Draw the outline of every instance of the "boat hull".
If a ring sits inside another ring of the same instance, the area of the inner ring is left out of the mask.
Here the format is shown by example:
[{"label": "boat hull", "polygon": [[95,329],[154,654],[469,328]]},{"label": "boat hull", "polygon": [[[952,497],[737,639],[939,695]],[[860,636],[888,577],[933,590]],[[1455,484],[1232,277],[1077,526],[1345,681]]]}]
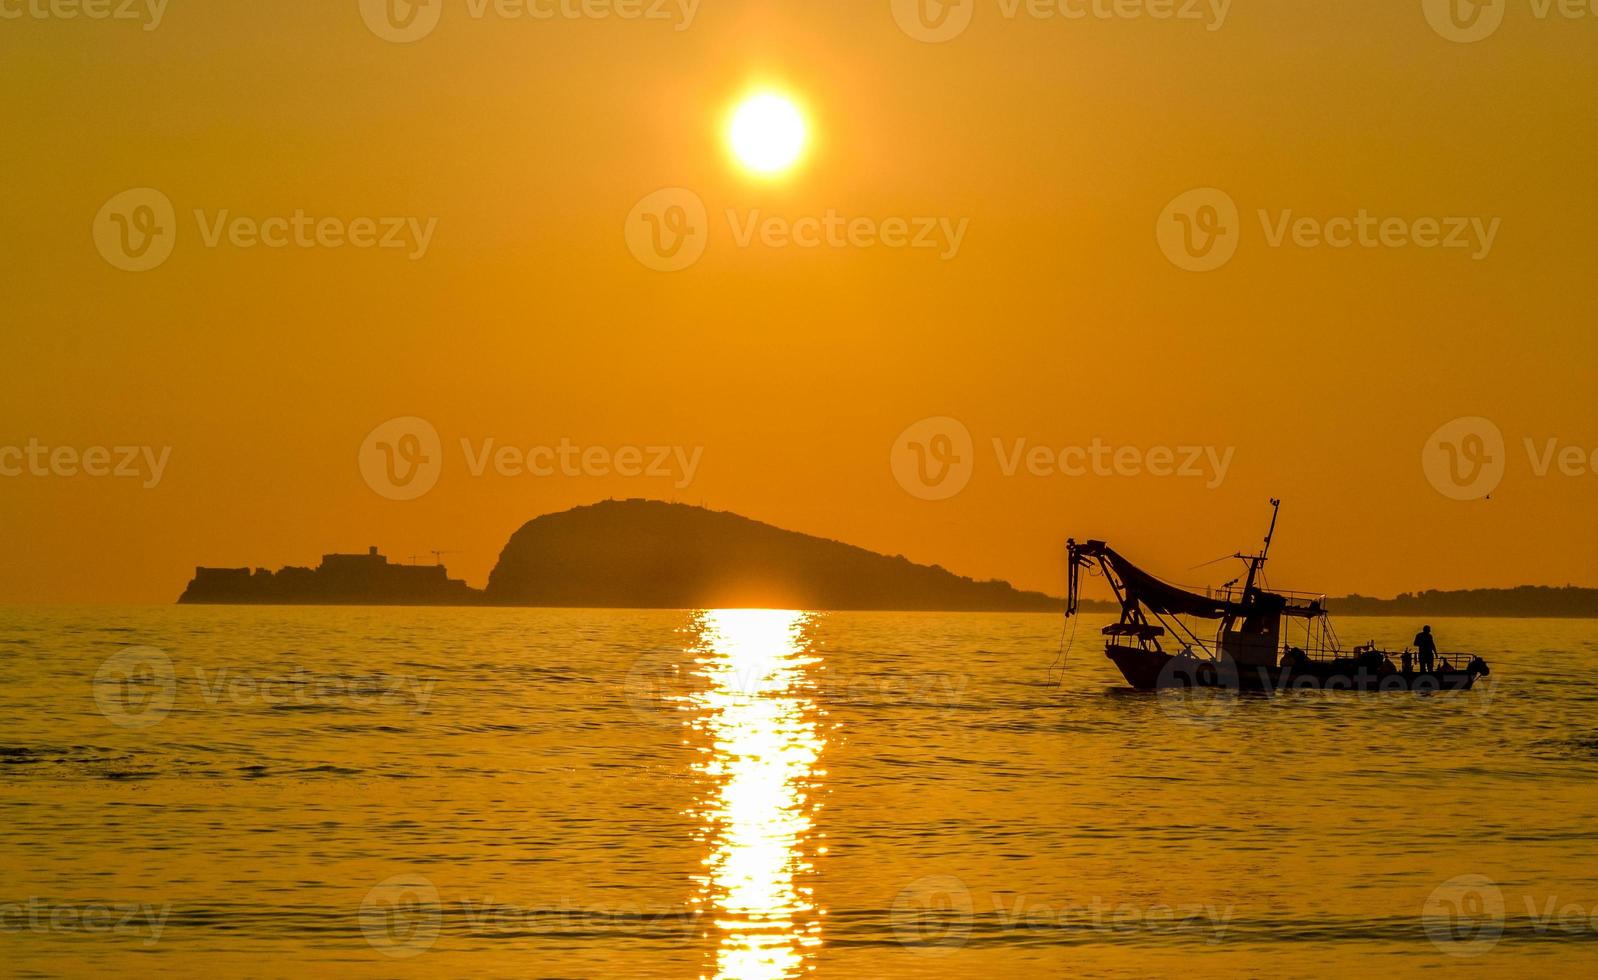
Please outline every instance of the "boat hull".
[{"label": "boat hull", "polygon": [[1180,657],[1157,651],[1109,644],[1105,652],[1132,687],[1141,690],[1211,688],[1254,693],[1305,690],[1405,691],[1426,692],[1470,690],[1477,674],[1455,669],[1406,673],[1390,669],[1373,671],[1350,660],[1302,663],[1294,666],[1246,666],[1228,662],[1219,663]]}]

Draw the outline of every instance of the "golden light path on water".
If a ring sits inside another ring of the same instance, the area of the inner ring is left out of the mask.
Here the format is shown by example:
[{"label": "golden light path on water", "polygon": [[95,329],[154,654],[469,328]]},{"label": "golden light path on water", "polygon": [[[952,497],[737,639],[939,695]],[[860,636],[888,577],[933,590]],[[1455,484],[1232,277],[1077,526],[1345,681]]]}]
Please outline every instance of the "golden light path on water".
[{"label": "golden light path on water", "polygon": [[821,920],[805,878],[815,870],[808,854],[817,804],[811,794],[824,772],[815,768],[826,742],[819,728],[820,711],[809,695],[815,685],[811,672],[821,659],[808,651],[804,632],[814,614],[766,610],[716,610],[696,614],[696,689],[687,699],[704,758],[695,766],[713,788],[695,812],[709,848],[695,901],[709,908],[717,931],[716,977],[761,980],[791,977],[809,967],[807,955],[821,945]]}]

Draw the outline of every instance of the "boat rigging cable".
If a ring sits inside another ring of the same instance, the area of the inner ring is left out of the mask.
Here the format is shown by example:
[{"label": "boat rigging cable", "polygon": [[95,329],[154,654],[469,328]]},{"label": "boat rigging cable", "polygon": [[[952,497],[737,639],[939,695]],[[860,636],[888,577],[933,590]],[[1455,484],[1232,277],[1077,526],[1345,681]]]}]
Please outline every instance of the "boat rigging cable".
[{"label": "boat rigging cable", "polygon": [[[1063,685],[1068,664],[1069,653],[1074,646],[1076,630],[1076,622],[1068,614],[1062,622],[1060,644],[1055,662],[1050,665],[1050,675],[1058,666],[1059,676],[1055,683],[1056,688]],[[1066,621],[1071,623],[1070,638],[1068,643],[1066,637]]]},{"label": "boat rigging cable", "polygon": [[[1054,684],[1058,687],[1063,686],[1068,664],[1069,655],[1074,646],[1078,618],[1073,617],[1073,604],[1069,599],[1062,623],[1060,643],[1055,661],[1050,665],[1049,671],[1052,676],[1057,666],[1060,675]],[[1088,570],[1090,576],[1098,576],[1102,573],[1090,566]],[[1065,627],[1068,620],[1071,624],[1070,637],[1067,641]],[[1077,575],[1074,565],[1070,573],[1072,580]]]}]

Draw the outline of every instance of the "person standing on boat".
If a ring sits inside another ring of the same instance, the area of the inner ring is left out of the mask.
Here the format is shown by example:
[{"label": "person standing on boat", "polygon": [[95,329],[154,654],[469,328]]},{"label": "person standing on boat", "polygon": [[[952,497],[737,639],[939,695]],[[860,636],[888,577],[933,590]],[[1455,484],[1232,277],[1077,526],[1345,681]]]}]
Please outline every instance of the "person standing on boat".
[{"label": "person standing on boat", "polygon": [[1437,649],[1430,625],[1425,625],[1414,641],[1418,651],[1421,673],[1432,673]]}]

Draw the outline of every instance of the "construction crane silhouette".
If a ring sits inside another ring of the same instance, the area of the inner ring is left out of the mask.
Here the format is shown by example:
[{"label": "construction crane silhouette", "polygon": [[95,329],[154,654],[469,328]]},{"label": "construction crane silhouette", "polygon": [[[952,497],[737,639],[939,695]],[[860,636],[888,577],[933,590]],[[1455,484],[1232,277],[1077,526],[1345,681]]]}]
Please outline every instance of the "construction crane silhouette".
[{"label": "construction crane silhouette", "polygon": [[428,552],[434,556],[436,565],[442,565],[442,556],[449,554],[461,553],[454,550],[440,550],[435,549]]}]

